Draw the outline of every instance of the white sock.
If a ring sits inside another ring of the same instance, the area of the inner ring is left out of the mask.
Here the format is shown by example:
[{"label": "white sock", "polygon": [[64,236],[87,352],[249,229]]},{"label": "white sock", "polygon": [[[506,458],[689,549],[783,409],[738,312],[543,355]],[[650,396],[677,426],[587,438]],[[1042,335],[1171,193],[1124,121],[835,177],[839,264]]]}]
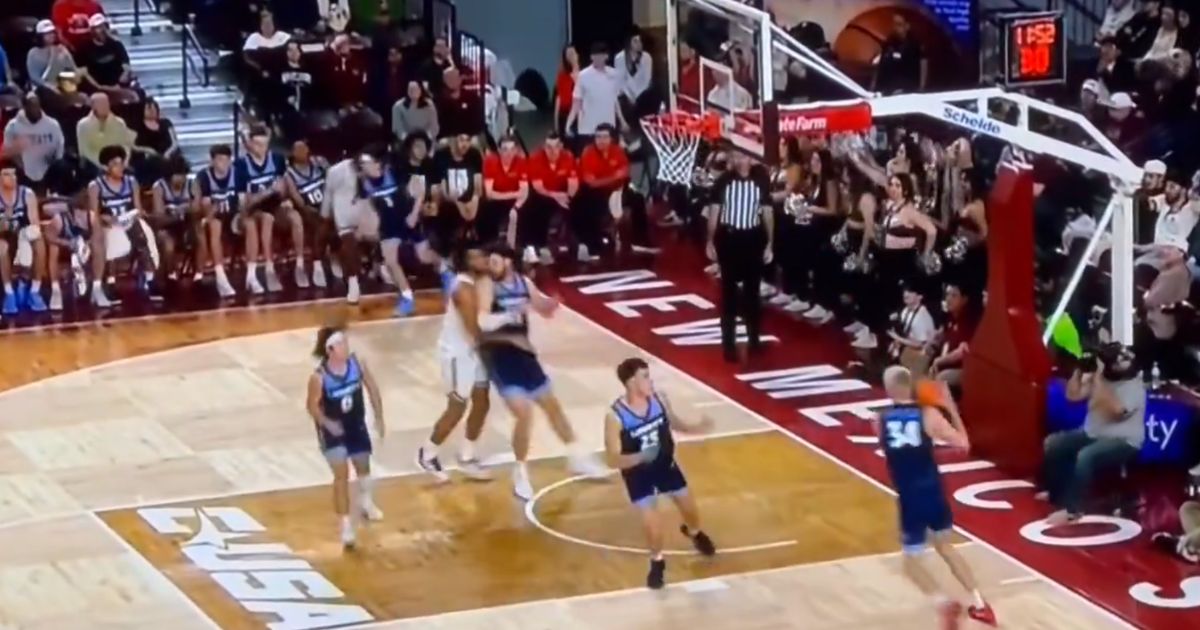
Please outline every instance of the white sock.
[{"label": "white sock", "polygon": [[92,283],[92,288],[94,292],[102,290],[102,283],[100,279],[95,279]]},{"label": "white sock", "polygon": [[340,518],[340,526],[343,533],[353,533],[353,524],[350,515],[342,515]]},{"label": "white sock", "polygon": [[305,263],[304,259],[302,255],[298,255],[296,259],[296,266],[301,269],[304,269],[305,265]]},{"label": "white sock", "polygon": [[42,287],[42,282],[39,278],[39,280],[32,280],[30,288],[32,293],[36,293],[40,291]]},{"label": "white sock", "polygon": [[59,281],[56,280],[51,282],[51,288],[53,292],[61,292],[61,285]]},{"label": "white sock", "polygon": [[986,606],[986,602],[983,597],[980,591],[977,589],[972,591],[972,596],[976,607],[982,608]]},{"label": "white sock", "polygon": [[15,291],[11,282],[4,282],[4,290],[7,295],[14,295]]},{"label": "white sock", "polygon": [[427,456],[429,454],[436,455],[438,450],[438,445],[433,442],[431,438],[429,438],[423,443],[423,448]]},{"label": "white sock", "polygon": [[247,277],[254,277],[256,273],[257,269],[258,263],[254,262],[248,262],[247,265]]},{"label": "white sock", "polygon": [[154,277],[154,272],[150,271],[146,271],[145,273],[144,271],[144,277],[147,282],[149,282],[153,281]]},{"label": "white sock", "polygon": [[653,561],[662,561],[664,557],[662,552],[660,551],[652,554],[652,557],[651,555]]},{"label": "white sock", "polygon": [[348,288],[352,288],[353,290],[357,291],[359,287],[359,282],[357,276],[353,276],[347,279],[347,284]]},{"label": "white sock", "polygon": [[400,293],[403,298],[409,300],[413,300],[413,292],[410,287],[410,289],[406,289],[401,291]]},{"label": "white sock", "polygon": [[516,461],[516,473],[524,476],[528,478],[528,473],[527,464],[525,461]]},{"label": "white sock", "polygon": [[475,442],[470,440],[464,440],[461,444],[459,454],[460,459],[467,461],[475,459]]},{"label": "white sock", "polygon": [[359,491],[361,500],[363,505],[373,505],[373,495],[374,479],[370,474],[358,477]]}]

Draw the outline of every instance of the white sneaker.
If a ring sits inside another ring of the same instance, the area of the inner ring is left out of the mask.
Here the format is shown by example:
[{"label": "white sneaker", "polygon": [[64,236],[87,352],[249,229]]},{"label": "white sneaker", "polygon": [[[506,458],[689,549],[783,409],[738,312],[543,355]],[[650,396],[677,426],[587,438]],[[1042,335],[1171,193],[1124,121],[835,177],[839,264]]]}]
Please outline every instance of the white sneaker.
[{"label": "white sneaker", "polygon": [[275,269],[274,264],[267,264],[265,267],[264,273],[266,281],[266,288],[271,292],[279,292],[283,288]]},{"label": "white sneaker", "polygon": [[783,306],[788,304],[795,300],[794,296],[791,296],[780,291],[768,300],[768,304],[776,306]]},{"label": "white sneaker", "polygon": [[395,279],[392,274],[390,270],[387,266],[383,266],[379,268],[380,279],[386,284],[390,286],[397,286]]},{"label": "white sneaker", "polygon": [[523,251],[523,262],[528,265],[534,264],[539,261],[538,255],[533,246],[526,246]]},{"label": "white sneaker", "polygon": [[246,281],[246,287],[249,292],[254,295],[260,295],[266,292],[263,287],[259,282],[255,274],[247,272]]},{"label": "white sneaker", "polygon": [[859,321],[855,321],[841,329],[846,333],[853,336],[857,336],[862,330],[866,329],[866,325]]},{"label": "white sneaker", "polygon": [[809,311],[812,307],[812,305],[799,299],[794,299],[783,308],[786,312],[795,313],[803,313]]},{"label": "white sneaker", "polygon": [[223,269],[221,269],[215,272],[216,287],[220,298],[225,299],[233,297],[237,294],[236,293]]},{"label": "white sneaker", "polygon": [[597,479],[606,477],[610,471],[595,458],[589,455],[575,455],[568,458],[568,468],[575,473],[590,478]]},{"label": "white sneaker", "polygon": [[338,262],[336,259],[331,261],[330,265],[330,269],[332,276],[336,279],[340,280],[344,278],[344,273],[339,261]]},{"label": "white sneaker", "polygon": [[759,294],[760,298],[770,298],[778,293],[774,286],[763,282],[760,286]]},{"label": "white sneaker", "polygon": [[312,284],[318,288],[327,288],[327,283],[323,262],[319,261],[314,261],[312,275]]},{"label": "white sneaker", "polygon": [[465,459],[460,456],[457,460],[458,466],[463,475],[472,480],[479,481],[490,481],[494,478],[491,472],[484,467],[477,458],[473,458]]},{"label": "white sneaker", "polygon": [[554,264],[554,257],[549,247],[543,247],[538,252],[539,263],[548,266]]},{"label": "white sneaker", "polygon": [[436,452],[431,453],[427,453],[424,447],[420,447],[415,458],[417,466],[422,470],[434,477],[437,482],[442,483],[448,482],[451,479],[444,469]]},{"label": "white sneaker", "polygon": [[352,519],[343,520],[341,527],[340,538],[344,548],[353,548],[356,541],[356,533]]},{"label": "white sneaker", "polygon": [[813,306],[810,310],[806,311],[802,314],[803,318],[818,324],[824,324],[831,320],[834,316],[830,312],[818,304]]},{"label": "white sneaker", "polygon": [[349,304],[358,304],[360,299],[360,289],[357,277],[348,278],[347,285],[347,292],[346,299]]},{"label": "white sneaker", "polygon": [[49,309],[52,311],[61,311],[63,308],[63,300],[61,287],[57,282],[51,285],[51,295],[49,303]]},{"label": "white sneaker", "polygon": [[360,511],[364,519],[368,521],[379,521],[383,520],[384,516],[383,512],[378,508],[370,498],[366,498],[361,502]]},{"label": "white sneaker", "polygon": [[93,305],[99,308],[109,308],[113,306],[112,301],[107,296],[102,287],[93,287],[91,299]]},{"label": "white sneaker", "polygon": [[513,473],[513,492],[516,497],[524,501],[530,501],[533,497],[534,492],[525,467],[519,464],[515,466]]},{"label": "white sneaker", "polygon": [[600,258],[591,254],[588,247],[584,244],[580,244],[577,249],[577,260],[580,262],[592,262]]},{"label": "white sneaker", "polygon": [[298,260],[297,259],[294,270],[294,281],[298,289],[306,289],[310,287],[310,282],[302,261]]},{"label": "white sneaker", "polygon": [[877,348],[878,344],[876,336],[868,330],[864,328],[851,343],[851,347],[858,349],[869,350]]}]

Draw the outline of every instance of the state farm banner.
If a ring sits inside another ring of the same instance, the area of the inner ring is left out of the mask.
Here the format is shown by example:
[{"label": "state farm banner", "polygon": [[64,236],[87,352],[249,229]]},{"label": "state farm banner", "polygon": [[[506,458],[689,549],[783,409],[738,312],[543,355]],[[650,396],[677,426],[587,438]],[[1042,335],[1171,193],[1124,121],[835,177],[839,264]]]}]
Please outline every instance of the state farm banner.
[{"label": "state farm banner", "polygon": [[[814,134],[823,134],[864,131],[872,125],[872,116],[870,106],[862,101],[840,103],[826,103],[810,105],[791,105],[779,107],[779,133],[781,137]],[[762,119],[761,111],[739,113],[740,128],[744,131],[752,134],[757,131],[761,135]]]}]

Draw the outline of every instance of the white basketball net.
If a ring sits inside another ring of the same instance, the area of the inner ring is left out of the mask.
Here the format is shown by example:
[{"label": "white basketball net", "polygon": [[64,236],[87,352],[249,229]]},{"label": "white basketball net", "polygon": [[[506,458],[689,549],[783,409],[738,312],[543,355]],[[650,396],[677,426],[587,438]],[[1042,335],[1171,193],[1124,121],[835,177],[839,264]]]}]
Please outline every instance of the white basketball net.
[{"label": "white basketball net", "polygon": [[642,129],[654,148],[659,159],[657,179],[667,183],[687,186],[691,185],[697,152],[701,139],[701,131],[686,128],[680,125],[668,125],[657,119],[650,118],[641,120]]}]

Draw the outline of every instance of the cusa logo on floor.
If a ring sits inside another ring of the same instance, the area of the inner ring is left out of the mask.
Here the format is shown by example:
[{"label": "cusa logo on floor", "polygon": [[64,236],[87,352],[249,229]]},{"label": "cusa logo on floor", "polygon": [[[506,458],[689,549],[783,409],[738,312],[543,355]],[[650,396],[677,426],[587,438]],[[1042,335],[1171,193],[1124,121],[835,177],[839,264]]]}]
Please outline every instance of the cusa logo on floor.
[{"label": "cusa logo on floor", "polygon": [[344,601],[343,592],[285,544],[270,541],[265,527],[239,507],[209,507],[171,507],[138,509],[137,513],[153,530],[178,542],[181,553],[247,611],[258,615],[270,630],[291,630],[328,628],[375,620],[365,608]]}]

